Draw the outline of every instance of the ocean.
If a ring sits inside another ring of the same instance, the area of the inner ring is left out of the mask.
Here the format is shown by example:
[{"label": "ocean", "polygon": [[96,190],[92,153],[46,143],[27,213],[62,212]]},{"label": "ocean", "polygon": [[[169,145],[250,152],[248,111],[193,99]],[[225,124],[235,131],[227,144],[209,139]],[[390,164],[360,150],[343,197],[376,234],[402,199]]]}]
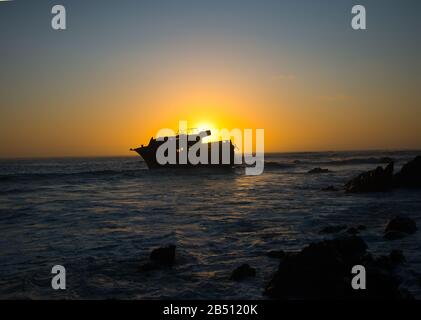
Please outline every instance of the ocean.
[{"label": "ocean", "polygon": [[[347,194],[342,191],[321,191],[328,186],[342,187],[349,179],[362,172],[387,163],[392,158],[395,162],[395,173],[405,163],[421,153],[410,151],[398,152],[367,151],[361,152],[285,153],[265,155],[265,171],[260,176],[246,176],[242,167],[229,172],[148,170],[140,157],[35,159],[0,160],[0,299],[253,299],[265,299],[261,292],[277,268],[278,261],[265,255],[272,250],[298,251],[309,243],[333,236],[319,233],[322,228],[330,225],[367,226],[359,235],[366,241],[370,252],[377,255],[387,254],[393,249],[402,249],[407,262],[397,270],[402,279],[402,287],[408,289],[416,298],[421,299],[421,288],[418,283],[421,272],[421,231],[400,240],[390,241],[384,239],[384,229],[389,219],[397,215],[405,215],[413,218],[421,227],[421,191],[399,189],[386,193]],[[141,271],[140,266],[148,261],[151,250],[170,244],[176,245],[176,263],[172,268],[150,271]],[[256,277],[239,283],[229,280],[231,271],[245,262],[257,270]],[[51,290],[51,267],[59,264],[66,268],[66,290]],[[309,170],[316,167],[328,168],[330,172],[322,174],[307,174]]]}]

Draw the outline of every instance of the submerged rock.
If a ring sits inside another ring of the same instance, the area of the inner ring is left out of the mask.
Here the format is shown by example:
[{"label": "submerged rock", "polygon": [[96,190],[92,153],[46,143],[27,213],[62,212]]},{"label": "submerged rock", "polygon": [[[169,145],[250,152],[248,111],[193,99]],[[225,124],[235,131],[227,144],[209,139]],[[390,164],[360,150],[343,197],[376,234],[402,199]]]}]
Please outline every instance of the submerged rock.
[{"label": "submerged rock", "polygon": [[[278,270],[268,284],[265,290],[264,294],[272,298],[287,299],[399,299],[405,297],[399,289],[400,280],[391,273],[390,267],[386,267],[384,262],[378,261],[366,252],[367,246],[361,238],[354,236],[350,237],[340,238],[332,240],[327,240],[311,244],[295,254],[286,256],[281,260]],[[366,269],[366,275],[368,284],[366,290],[354,290],[351,285],[352,277],[351,270],[354,265],[363,265]]]},{"label": "submerged rock", "polygon": [[416,222],[412,219],[407,217],[399,216],[398,216],[389,221],[389,222],[386,227],[385,232],[385,238],[389,240],[393,240],[400,239],[408,235],[408,234],[412,234],[416,232],[417,230]]},{"label": "submerged rock", "polygon": [[330,225],[332,226],[327,226],[320,230],[320,233],[323,234],[331,234],[338,233],[344,231],[348,234],[353,235],[360,233],[360,231],[365,230],[365,226],[361,225],[360,225],[356,227],[349,227],[346,225]]},{"label": "submerged rock", "polygon": [[359,233],[360,232],[357,228],[353,227],[350,228],[346,230],[348,231],[345,231],[349,234],[355,235]]},{"label": "submerged rock", "polygon": [[379,166],[374,170],[369,171],[361,174],[351,180],[345,184],[345,188],[346,192],[353,193],[376,192],[382,192],[391,190],[393,186],[393,172],[394,166],[393,161],[387,165],[385,169]]},{"label": "submerged rock", "polygon": [[307,172],[310,174],[314,174],[327,173],[330,171],[328,169],[318,168],[320,167],[312,169],[311,170]]},{"label": "submerged rock", "polygon": [[174,245],[169,245],[169,246],[156,249],[153,250],[150,255],[150,259],[154,262],[160,264],[160,265],[169,266],[173,265],[175,258],[175,254],[176,246]]},{"label": "submerged rock", "polygon": [[153,262],[149,262],[142,264],[139,269],[143,272],[147,272],[159,269],[161,266]]},{"label": "submerged rock", "polygon": [[230,279],[236,281],[240,281],[245,279],[246,278],[251,277],[255,277],[256,275],[256,270],[248,265],[249,264],[244,264],[234,270],[231,275]]},{"label": "submerged rock", "polygon": [[394,162],[394,158],[390,157],[383,157],[381,158],[380,159],[380,163],[387,163],[385,164],[392,162]]},{"label": "submerged rock", "polygon": [[140,266],[140,270],[143,271],[151,271],[159,269],[163,267],[170,267],[174,264],[175,258],[175,252],[176,246],[174,245],[168,245],[170,246],[158,248],[153,250],[150,255],[150,261]]},{"label": "submerged rock", "polygon": [[421,188],[421,156],[418,156],[403,166],[400,172],[395,175],[395,185],[398,187],[410,187]]},{"label": "submerged rock", "polygon": [[390,231],[385,233],[384,238],[388,240],[396,240],[401,239],[407,236],[409,234],[402,232],[394,231]]},{"label": "submerged rock", "polygon": [[271,250],[273,251],[269,251],[266,255],[271,258],[279,259],[283,258],[286,254],[283,250]]},{"label": "submerged rock", "polygon": [[327,226],[320,230],[320,233],[324,234],[328,234],[337,233],[346,229],[347,227],[347,225],[335,225],[331,226]]},{"label": "submerged rock", "polygon": [[330,186],[320,189],[323,191],[333,191],[331,192],[335,191],[339,191],[336,187],[332,186]]},{"label": "submerged rock", "polygon": [[373,260],[373,265],[374,265],[379,268],[384,269],[391,271],[397,266],[405,262],[406,260],[401,250],[392,250],[389,255],[383,255],[378,257]]},{"label": "submerged rock", "polygon": [[392,250],[389,255],[389,257],[391,261],[391,263],[395,265],[403,263],[406,261],[405,257],[403,254],[402,250]]}]

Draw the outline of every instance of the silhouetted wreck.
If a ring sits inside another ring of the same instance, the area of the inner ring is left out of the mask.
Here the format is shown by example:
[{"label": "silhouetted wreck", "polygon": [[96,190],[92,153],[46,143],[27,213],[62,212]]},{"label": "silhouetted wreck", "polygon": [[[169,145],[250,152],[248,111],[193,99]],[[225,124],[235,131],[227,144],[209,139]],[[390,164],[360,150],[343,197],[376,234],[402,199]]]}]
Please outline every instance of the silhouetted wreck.
[{"label": "silhouetted wreck", "polygon": [[[149,169],[160,168],[191,168],[195,167],[206,168],[233,168],[234,164],[234,146],[230,140],[223,140],[204,143],[203,138],[211,136],[211,130],[202,131],[197,134],[179,134],[175,136],[168,136],[160,138],[151,138],[147,146],[143,146],[130,150],[138,153],[143,158]],[[158,161],[157,154],[161,146],[165,151],[162,156],[169,158],[169,152],[174,151],[172,156],[173,161]],[[168,146],[173,146],[173,148],[168,148]],[[204,156],[200,152],[205,152]],[[167,143],[165,147],[162,144]],[[196,160],[200,157],[200,161]]]}]

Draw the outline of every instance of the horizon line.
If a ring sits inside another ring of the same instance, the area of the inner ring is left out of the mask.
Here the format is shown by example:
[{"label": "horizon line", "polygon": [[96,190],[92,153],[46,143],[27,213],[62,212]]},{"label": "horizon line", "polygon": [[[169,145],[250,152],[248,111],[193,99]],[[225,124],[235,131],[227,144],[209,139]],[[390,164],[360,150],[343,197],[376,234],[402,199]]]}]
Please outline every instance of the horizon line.
[{"label": "horizon line", "polygon": [[[131,155],[127,154],[117,154],[113,155],[109,155],[62,155],[40,156],[8,156],[4,157],[0,156],[0,160],[23,160],[60,159],[93,158],[112,158],[135,157],[140,157],[135,154]],[[409,149],[354,149],[332,150],[321,150],[283,151],[276,151],[264,152],[264,154],[287,154],[320,153],[330,153],[337,152],[341,153],[348,152],[421,152],[421,148],[417,149],[407,148]]]}]

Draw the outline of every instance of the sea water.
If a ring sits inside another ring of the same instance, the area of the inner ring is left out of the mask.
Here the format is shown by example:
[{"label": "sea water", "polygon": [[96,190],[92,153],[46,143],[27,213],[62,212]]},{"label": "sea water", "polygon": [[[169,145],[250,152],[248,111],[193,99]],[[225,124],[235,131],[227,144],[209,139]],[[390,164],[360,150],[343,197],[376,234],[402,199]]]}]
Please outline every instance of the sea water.
[{"label": "sea water", "polygon": [[[338,152],[266,154],[264,174],[257,176],[247,176],[241,167],[230,172],[205,170],[187,171],[148,170],[140,157],[37,159],[0,160],[0,299],[18,298],[41,299],[53,298],[182,299],[263,299],[262,291],[278,266],[278,260],[265,256],[267,252],[273,250],[295,251],[312,242],[331,237],[320,233],[321,229],[329,225],[345,224],[350,227],[364,225],[368,228],[359,235],[368,243],[369,251],[377,255],[389,253],[393,249],[401,249],[408,261],[397,270],[403,281],[402,286],[421,299],[421,289],[417,282],[421,271],[421,230],[401,240],[387,241],[383,238],[385,225],[390,218],[400,214],[412,217],[421,228],[421,190],[395,190],[391,192],[366,194],[347,194],[342,191],[330,192],[320,190],[332,185],[340,189],[353,176],[387,163],[392,157],[395,162],[395,171],[420,152],[377,152]],[[148,261],[152,249],[170,244],[176,244],[176,263],[172,268],[150,271],[141,271],[140,266]],[[229,280],[232,270],[246,262],[257,270],[256,277],[240,283]],[[66,291],[56,291],[51,288],[51,267],[59,264],[66,268]],[[328,168],[330,172],[322,174],[306,174],[314,167]]]}]

